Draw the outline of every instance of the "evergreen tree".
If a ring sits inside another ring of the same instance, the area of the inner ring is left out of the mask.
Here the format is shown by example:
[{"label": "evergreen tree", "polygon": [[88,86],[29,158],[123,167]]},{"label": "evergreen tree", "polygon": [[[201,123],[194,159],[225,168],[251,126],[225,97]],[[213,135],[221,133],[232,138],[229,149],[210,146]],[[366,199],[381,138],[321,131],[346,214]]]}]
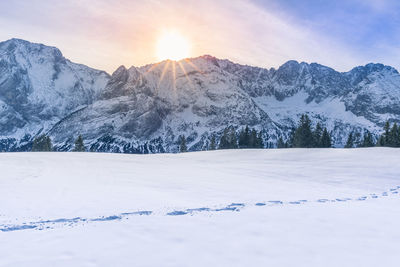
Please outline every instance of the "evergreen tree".
[{"label": "evergreen tree", "polygon": [[311,127],[311,121],[308,116],[305,114],[303,115],[302,115],[300,120],[299,125],[294,134],[293,145],[294,147],[301,148],[310,148],[314,146],[314,142],[313,133]]},{"label": "evergreen tree", "polygon": [[201,149],[201,151],[205,151],[209,150],[210,146],[209,142],[210,141],[206,140]]},{"label": "evergreen tree", "polygon": [[381,135],[378,140],[376,144],[376,146],[383,147],[385,146],[385,140],[384,135]]},{"label": "evergreen tree", "polygon": [[250,133],[249,146],[251,148],[256,148],[257,146],[257,131],[254,129],[252,129]]},{"label": "evergreen tree", "polygon": [[353,148],[354,146],[354,139],[353,132],[351,132],[348,137],[345,147],[346,148]]},{"label": "evergreen tree", "polygon": [[234,149],[238,148],[238,146],[235,129],[232,127],[228,127],[226,128],[225,128],[222,136],[221,137],[219,145],[219,149]]},{"label": "evergreen tree", "polygon": [[229,144],[228,139],[229,129],[227,128],[225,128],[222,135],[220,139],[219,145],[219,149],[229,149]]},{"label": "evergreen tree", "polygon": [[320,145],[320,147],[325,148],[330,148],[332,146],[331,139],[331,138],[328,132],[327,128],[324,128],[321,138]]},{"label": "evergreen tree", "polygon": [[384,128],[384,146],[390,146],[390,125],[389,121],[386,121]]},{"label": "evergreen tree", "polygon": [[236,149],[238,148],[238,144],[237,140],[236,133],[235,129],[232,127],[230,128],[229,139],[229,143],[230,149]]},{"label": "evergreen tree", "polygon": [[395,141],[396,147],[400,147],[400,127],[397,127],[397,132]]},{"label": "evergreen tree", "polygon": [[37,152],[53,151],[52,145],[51,138],[44,134],[43,135],[36,137],[33,142],[32,151]]},{"label": "evergreen tree", "polygon": [[245,129],[242,129],[239,134],[239,148],[249,148],[250,146],[250,130],[248,126],[246,126]]},{"label": "evergreen tree", "polygon": [[364,133],[364,137],[362,142],[361,147],[371,147],[375,146],[372,135],[369,131],[368,131]]},{"label": "evergreen tree", "polygon": [[285,148],[290,148],[294,147],[294,140],[296,129],[297,128],[292,128],[289,133],[289,136],[285,144]]},{"label": "evergreen tree", "polygon": [[394,147],[400,147],[400,135],[399,130],[400,132],[399,126],[398,128],[397,123],[394,123],[389,133],[389,146]]},{"label": "evergreen tree", "polygon": [[323,130],[319,122],[318,122],[315,129],[313,133],[314,145],[314,147],[322,147],[321,141],[322,135]]},{"label": "evergreen tree", "polygon": [[262,135],[262,131],[260,131],[257,136],[256,143],[256,147],[254,148],[264,148],[264,144]]},{"label": "evergreen tree", "polygon": [[277,148],[286,148],[287,146],[287,145],[284,141],[282,137],[280,136],[277,143]]},{"label": "evergreen tree", "polygon": [[398,127],[397,123],[394,123],[392,127],[390,127],[390,123],[387,121],[384,127],[384,132],[378,141],[378,145],[382,146],[391,147],[400,147],[400,127]]},{"label": "evergreen tree", "polygon": [[213,134],[210,141],[209,150],[216,150],[217,146],[216,145],[216,139],[214,134]]},{"label": "evergreen tree", "polygon": [[186,139],[184,135],[181,135],[180,138],[180,142],[179,151],[182,153],[187,152],[187,150]]},{"label": "evergreen tree", "polygon": [[73,150],[75,152],[84,152],[86,151],[86,147],[84,146],[83,139],[81,135],[79,135],[77,139],[75,141],[75,146]]}]

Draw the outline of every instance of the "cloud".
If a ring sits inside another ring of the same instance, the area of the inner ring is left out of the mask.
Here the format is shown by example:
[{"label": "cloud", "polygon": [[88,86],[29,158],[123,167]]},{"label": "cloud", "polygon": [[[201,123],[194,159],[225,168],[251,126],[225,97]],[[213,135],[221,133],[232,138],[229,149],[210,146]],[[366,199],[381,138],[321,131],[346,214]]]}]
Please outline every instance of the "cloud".
[{"label": "cloud", "polygon": [[[319,31],[286,12],[278,9],[267,1],[262,7],[249,0],[188,0],[184,1],[174,0],[163,1],[153,0],[99,0],[95,1],[69,0],[62,1],[44,0],[0,2],[0,23],[5,26],[0,29],[0,38],[19,37],[60,47],[66,56],[75,61],[112,72],[120,65],[142,65],[157,61],[155,50],[155,46],[160,35],[165,29],[176,29],[192,41],[192,56],[209,54],[222,58],[229,58],[236,62],[266,67],[276,67],[291,59],[310,62],[317,62],[343,70],[347,70],[364,59],[355,48],[327,32]],[[374,8],[379,8],[373,2],[369,0]]]}]

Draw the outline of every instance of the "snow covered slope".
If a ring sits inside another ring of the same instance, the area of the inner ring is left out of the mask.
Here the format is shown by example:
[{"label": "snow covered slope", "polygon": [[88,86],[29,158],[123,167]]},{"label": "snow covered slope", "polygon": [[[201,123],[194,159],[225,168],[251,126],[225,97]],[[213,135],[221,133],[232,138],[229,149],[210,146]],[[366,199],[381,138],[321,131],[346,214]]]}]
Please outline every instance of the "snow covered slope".
[{"label": "snow covered slope", "polygon": [[381,132],[385,121],[400,122],[400,75],[394,68],[380,64],[373,64],[357,67],[348,72],[341,73],[320,64],[289,61],[277,69],[266,69],[236,64],[228,60],[221,60],[211,56],[206,56],[178,61],[166,61],[141,67],[118,68],[110,78],[106,73],[72,63],[63,57],[58,49],[15,39],[0,44],[0,151],[29,150],[29,144],[38,133],[48,133],[60,151],[70,151],[74,141],[80,133],[89,148],[94,151],[140,153],[177,151],[179,135],[186,135],[190,151],[206,150],[213,134],[218,139],[225,127],[232,126],[238,129],[247,125],[263,132],[265,144],[275,145],[279,136],[286,138],[289,131],[298,121],[301,114],[308,113],[315,123],[319,121],[331,132],[335,147],[343,146],[350,131],[362,134],[367,130],[372,132],[375,136]]},{"label": "snow covered slope", "polygon": [[379,64],[370,64],[364,67],[358,67],[347,73],[340,73],[330,68],[316,64],[299,63],[295,61],[289,61],[277,70],[269,70],[235,64],[227,60],[220,60],[210,56],[198,57],[177,62],[167,61],[139,68],[133,67],[127,69],[122,66],[113,75],[99,101],[73,114],[54,127],[50,133],[62,149],[69,149],[78,131],[82,134],[92,149],[99,151],[132,152],[173,152],[177,150],[179,135],[186,135],[190,150],[203,150],[207,148],[212,135],[220,136],[224,128],[231,125],[238,128],[248,125],[262,131],[265,143],[276,143],[278,136],[285,136],[298,121],[301,114],[307,113],[315,122],[319,121],[331,131],[335,146],[343,146],[349,133],[353,131],[362,134],[367,130],[379,135],[386,120],[400,121],[400,75],[395,69]]},{"label": "snow covered slope", "polygon": [[0,153],[0,260],[0,266],[257,266],[397,266],[398,241],[400,237],[399,223],[400,155],[398,149],[374,148],[370,149],[308,149],[219,151],[178,154],[137,155],[82,153]]},{"label": "snow covered slope", "polygon": [[237,85],[238,79],[235,75],[227,73],[220,68],[210,63],[207,58],[199,58],[180,62],[166,61],[159,64],[145,67],[139,69],[134,67],[128,69],[121,67],[115,72],[99,100],[93,104],[71,115],[55,126],[50,132],[57,144],[67,141],[70,145],[77,133],[82,134],[88,143],[94,145],[96,151],[142,152],[146,149],[154,152],[177,151],[176,143],[179,135],[184,134],[191,143],[191,150],[201,150],[207,147],[207,143],[212,133],[220,134],[224,128],[230,125],[251,125],[261,129],[274,132],[276,127],[265,112],[258,107],[251,97]]},{"label": "snow covered slope", "polygon": [[[20,146],[25,144],[18,144],[21,139],[26,141],[40,132],[47,132],[52,126],[63,118],[82,106],[92,103],[108,81],[109,75],[104,72],[92,69],[85,66],[73,63],[63,57],[62,53],[56,48],[32,43],[17,39],[13,39],[0,43],[0,139],[7,139],[0,146],[0,150],[8,149],[12,146]],[[8,144],[13,141],[17,143]]]}]

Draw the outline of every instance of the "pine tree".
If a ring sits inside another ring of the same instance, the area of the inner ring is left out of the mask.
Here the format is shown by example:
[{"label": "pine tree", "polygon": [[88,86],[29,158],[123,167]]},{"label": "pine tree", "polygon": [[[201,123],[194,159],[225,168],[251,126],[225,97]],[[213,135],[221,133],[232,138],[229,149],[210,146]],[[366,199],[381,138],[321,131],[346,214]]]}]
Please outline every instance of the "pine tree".
[{"label": "pine tree", "polygon": [[216,145],[216,139],[214,134],[213,134],[210,141],[209,150],[216,150],[217,146]]},{"label": "pine tree", "polygon": [[390,124],[388,120],[385,124],[384,129],[384,146],[390,146]]},{"label": "pine tree", "polygon": [[322,134],[323,130],[319,122],[318,122],[314,131],[313,134],[314,143],[314,147],[320,147],[322,146],[321,143]]},{"label": "pine tree", "polygon": [[180,138],[180,142],[179,151],[182,153],[188,152],[187,151],[186,139],[184,135],[181,135]]},{"label": "pine tree", "polygon": [[236,133],[235,129],[232,127],[229,127],[225,128],[222,136],[221,137],[218,149],[234,149],[238,148],[238,144],[237,140]]},{"label": "pine tree", "polygon": [[83,139],[81,135],[79,135],[77,139],[75,141],[75,146],[73,150],[75,152],[84,152],[86,151],[86,147],[84,145]]},{"label": "pine tree", "polygon": [[233,149],[238,148],[238,146],[235,129],[232,127],[226,127],[224,131],[219,142],[219,146],[218,149]]},{"label": "pine tree", "polygon": [[397,132],[395,141],[396,147],[400,147],[400,127],[397,127]]},{"label": "pine tree", "polygon": [[353,132],[351,132],[348,137],[345,147],[346,148],[353,148],[354,146],[354,139]]},{"label": "pine tree", "polygon": [[280,136],[277,143],[277,148],[286,148],[287,146],[287,145],[284,141],[282,137]]},{"label": "pine tree", "polygon": [[330,148],[332,146],[331,139],[331,138],[328,132],[327,128],[324,128],[321,138],[320,145],[320,147],[325,148]]},{"label": "pine tree", "polygon": [[310,148],[314,146],[314,142],[313,135],[311,127],[311,121],[308,116],[304,114],[305,115],[302,115],[300,120],[299,125],[294,134],[293,146],[299,148]]},{"label": "pine tree", "polygon": [[236,149],[238,148],[238,144],[237,140],[236,133],[235,129],[232,127],[230,128],[229,139],[229,148],[232,149]]},{"label": "pine tree", "polygon": [[257,136],[256,143],[256,148],[264,148],[264,144],[262,135],[262,131],[260,131]]},{"label": "pine tree", "polygon": [[354,135],[354,146],[357,147],[361,147],[363,143],[363,138],[362,140],[361,134],[360,132],[356,132]]},{"label": "pine tree", "polygon": [[229,128],[225,128],[222,135],[220,139],[219,146],[218,148],[221,149],[229,149],[229,144],[228,140]]},{"label": "pine tree", "polygon": [[378,140],[376,144],[376,146],[383,147],[385,146],[385,140],[384,135],[381,135]]},{"label": "pine tree", "polygon": [[292,128],[289,133],[289,134],[288,138],[285,144],[285,148],[290,148],[294,147],[294,140],[296,129],[297,128]]},{"label": "pine tree", "polygon": [[46,139],[46,148],[47,150],[45,151],[53,151],[53,147],[52,142],[49,136],[47,136]]},{"label": "pine tree", "polygon": [[400,147],[400,135],[399,130],[400,132],[399,126],[398,128],[397,123],[394,123],[389,133],[389,146],[394,147]]},{"label": "pine tree", "polygon": [[250,133],[249,146],[251,148],[256,148],[257,146],[257,131],[254,129],[252,129]]},{"label": "pine tree", "polygon": [[33,142],[32,151],[37,152],[53,151],[52,145],[52,143],[50,137],[49,137],[44,134],[43,135],[36,137]]},{"label": "pine tree", "polygon": [[364,133],[364,137],[362,142],[361,147],[371,147],[375,146],[372,135],[369,131],[368,131]]},{"label": "pine tree", "polygon": [[239,134],[239,148],[249,148],[250,146],[250,130],[248,126],[246,126],[245,129],[242,129]]}]

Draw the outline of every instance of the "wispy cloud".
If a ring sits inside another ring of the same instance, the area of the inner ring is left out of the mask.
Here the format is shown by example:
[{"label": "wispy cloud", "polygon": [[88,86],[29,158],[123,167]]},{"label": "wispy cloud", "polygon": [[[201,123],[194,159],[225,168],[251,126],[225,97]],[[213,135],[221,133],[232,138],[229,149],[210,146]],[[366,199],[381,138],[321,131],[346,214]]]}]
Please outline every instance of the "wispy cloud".
[{"label": "wispy cloud", "polygon": [[[97,68],[105,69],[111,72],[121,64],[128,65],[142,65],[157,61],[155,50],[157,40],[164,29],[177,29],[192,42],[192,56],[208,54],[223,58],[228,58],[241,63],[269,67],[276,67],[290,59],[326,64],[341,70],[346,70],[357,64],[361,64],[378,59],[384,60],[386,53],[379,57],[374,56],[368,46],[359,45],[362,40],[348,41],[354,37],[354,31],[347,30],[346,23],[366,33],[358,39],[365,39],[370,27],[359,25],[366,18],[362,12],[354,12],[354,18],[352,22],[346,12],[351,6],[346,5],[346,9],[332,7],[331,20],[327,14],[324,19],[316,15],[324,10],[315,7],[311,16],[304,16],[307,12],[296,13],[290,6],[296,5],[294,1],[254,0],[205,0],[201,1],[189,0],[184,1],[176,0],[163,1],[159,0],[105,0],[89,1],[67,0],[63,1],[47,0],[0,1],[0,39],[18,37],[57,46],[71,59]],[[392,16],[394,1],[388,0],[379,1],[375,0],[348,0],[358,6],[374,15],[386,12]],[[388,41],[380,44],[387,49],[395,51],[395,46]],[[367,25],[375,25],[373,21],[367,21]],[[375,51],[379,51],[378,44],[374,44]]]}]

